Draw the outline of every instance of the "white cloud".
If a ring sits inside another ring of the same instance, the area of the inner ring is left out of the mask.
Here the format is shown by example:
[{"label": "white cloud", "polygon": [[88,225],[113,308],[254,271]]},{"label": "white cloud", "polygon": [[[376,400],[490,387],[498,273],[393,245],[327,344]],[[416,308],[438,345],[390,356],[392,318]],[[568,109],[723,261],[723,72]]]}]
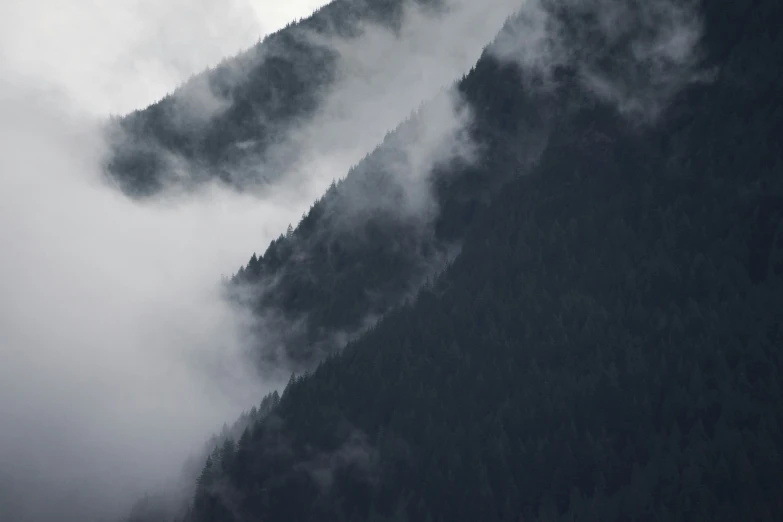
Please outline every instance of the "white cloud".
[{"label": "white cloud", "polygon": [[0,5],[0,62],[15,73],[62,85],[81,105],[97,113],[123,113],[148,105],[172,90],[193,74],[254,43],[261,37],[282,27],[291,20],[306,16],[327,1],[323,0],[289,0],[282,2],[271,0],[67,0],[4,0]]},{"label": "white cloud", "polygon": [[515,18],[492,45],[491,50],[500,59],[516,63],[523,72],[524,80],[534,86],[549,88],[553,87],[553,73],[559,68],[566,67],[576,71],[583,86],[596,97],[614,105],[620,113],[639,121],[654,120],[677,93],[687,85],[709,79],[709,74],[700,66],[703,23],[698,2],[664,0],[526,0]]}]

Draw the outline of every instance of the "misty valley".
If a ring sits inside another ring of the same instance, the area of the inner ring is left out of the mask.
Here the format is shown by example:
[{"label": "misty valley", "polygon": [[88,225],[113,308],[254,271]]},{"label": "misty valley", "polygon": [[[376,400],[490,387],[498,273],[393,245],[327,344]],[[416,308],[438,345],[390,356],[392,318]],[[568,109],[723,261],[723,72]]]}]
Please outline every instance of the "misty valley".
[{"label": "misty valley", "polygon": [[[125,0],[103,12],[91,5],[59,14],[79,53],[58,53],[50,18],[34,19],[12,0],[8,37],[0,37],[0,127],[5,144],[0,171],[0,304],[0,520],[11,522],[377,522],[783,521],[783,67],[783,2],[712,0],[348,0],[278,3]],[[126,95],[146,82],[165,95],[128,113],[106,114],[99,97]],[[206,52],[235,28],[242,50],[215,63]],[[84,71],[124,71],[122,90]],[[87,52],[87,33],[92,26],[108,47]],[[252,19],[279,8],[279,29]],[[122,41],[122,24],[135,29]]]}]

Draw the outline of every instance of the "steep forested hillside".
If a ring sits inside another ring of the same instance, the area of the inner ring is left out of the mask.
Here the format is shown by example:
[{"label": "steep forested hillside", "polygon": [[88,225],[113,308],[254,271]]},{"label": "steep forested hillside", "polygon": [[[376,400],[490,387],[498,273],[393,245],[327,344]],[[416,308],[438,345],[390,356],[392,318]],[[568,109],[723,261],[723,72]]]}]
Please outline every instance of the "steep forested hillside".
[{"label": "steep forested hillside", "polygon": [[[551,117],[547,143],[528,176],[508,177],[517,167],[514,141],[499,139],[518,126],[520,115],[536,114],[512,70],[485,56],[461,86],[487,119],[476,128],[496,146],[479,164],[442,184],[442,213],[434,232],[442,237],[465,237],[459,254],[445,272],[408,303],[386,315],[364,335],[306,375],[292,380],[275,409],[207,460],[187,519],[193,521],[287,520],[547,520],[778,520],[783,518],[783,411],[780,407],[783,358],[783,110],[777,97],[782,76],[776,58],[783,54],[783,6],[773,0],[748,4],[726,1],[705,2],[707,62],[718,67],[710,83],[695,85],[679,94],[655,124],[640,127],[566,82],[549,107],[568,107]],[[322,310],[344,312],[376,266],[382,282],[388,252],[365,248],[346,252],[340,262],[353,267],[321,294],[311,289],[310,298],[331,300]],[[277,257],[276,251],[297,243],[284,238],[242,272],[265,270],[295,256]],[[464,198],[496,171],[504,189]],[[298,234],[310,234],[306,217]],[[392,228],[386,239],[401,237]]]},{"label": "steep forested hillside", "polygon": [[[114,121],[111,127],[112,147],[106,171],[129,196],[140,197],[155,194],[170,184],[182,190],[216,179],[238,188],[271,181],[278,176],[300,151],[285,148],[270,156],[269,152],[274,145],[284,143],[289,132],[312,116],[335,78],[338,53],[325,41],[335,37],[350,38],[359,33],[361,23],[374,23],[393,28],[399,25],[405,0],[337,0],[328,4],[309,17],[269,36],[252,48],[192,78],[179,89],[159,102]],[[441,0],[413,0],[418,5],[437,6]],[[261,162],[266,167],[259,171]]]},{"label": "steep forested hillside", "polygon": [[395,157],[415,140],[419,129],[427,127],[428,108],[439,101],[433,100],[387,136],[385,141],[315,203],[296,228],[272,242],[262,257],[254,255],[231,281],[230,290],[236,298],[255,310],[263,340],[257,344],[262,358],[277,357],[282,353],[293,368],[308,368],[351,336],[407,297],[412,297],[425,281],[439,272],[458,253],[464,234],[480,206],[498,190],[509,177],[527,170],[540,151],[545,129],[556,111],[543,95],[535,100],[520,89],[519,73],[514,66],[486,58],[451,91],[441,97],[457,96],[471,108],[473,117],[466,130],[480,154],[479,161],[454,157],[436,166],[411,190],[423,193],[430,207],[405,212],[407,185],[411,180],[394,172]]}]

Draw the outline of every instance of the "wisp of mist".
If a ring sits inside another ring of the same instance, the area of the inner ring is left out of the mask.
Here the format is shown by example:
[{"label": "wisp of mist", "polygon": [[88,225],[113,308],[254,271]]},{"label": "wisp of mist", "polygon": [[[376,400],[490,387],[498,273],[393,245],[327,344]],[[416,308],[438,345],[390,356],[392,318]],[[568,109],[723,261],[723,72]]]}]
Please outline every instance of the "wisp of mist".
[{"label": "wisp of mist", "polygon": [[[253,243],[269,238],[286,225],[289,214],[269,201],[262,204],[253,199],[215,190],[174,206],[139,206],[101,183],[102,146],[99,122],[68,108],[67,100],[49,92],[15,89],[6,83],[0,103],[0,133],[5,151],[0,156],[0,315],[0,489],[4,480],[25,483],[25,493],[11,499],[47,510],[50,500],[61,511],[64,503],[91,501],[90,509],[99,509],[104,499],[109,506],[113,496],[125,498],[175,474],[188,455],[225,421],[230,421],[278,383],[261,383],[245,363],[239,337],[240,317],[218,295],[221,271],[240,264]],[[53,494],[61,499],[33,497]]]},{"label": "wisp of mist", "polygon": [[[116,520],[139,495],[176,481],[187,456],[201,449],[207,437],[280,384],[260,381],[246,362],[240,338],[242,316],[219,298],[221,275],[241,265],[252,249],[267,242],[293,219],[287,202],[266,201],[210,189],[187,201],[143,206],[132,202],[103,183],[104,144],[101,129],[106,111],[122,111],[149,103],[202,67],[255,41],[265,28],[247,16],[252,7],[241,0],[226,3],[126,0],[102,10],[88,2],[58,3],[40,0],[27,3],[11,1],[0,7],[0,349],[0,520],[12,522]],[[288,18],[307,14],[319,3],[308,0],[279,15]]]},{"label": "wisp of mist", "polygon": [[[218,16],[180,20],[170,13],[190,9],[178,0],[158,4],[140,0],[123,0],[110,15],[84,2],[68,6],[65,26],[51,22],[55,4],[47,0],[32,2],[43,14],[37,19],[27,4],[15,0],[0,9],[0,115],[0,485],[0,519],[35,522],[115,520],[139,496],[175,479],[187,456],[200,450],[207,437],[282,383],[260,381],[245,357],[241,336],[244,317],[219,298],[221,274],[227,276],[299,217],[330,180],[342,175],[413,109],[468,69],[517,0],[496,0],[506,11],[493,12],[469,39],[462,29],[475,25],[476,8],[465,0],[454,0],[451,24],[433,33],[435,20],[412,13],[400,37],[369,26],[354,47],[331,41],[341,54],[346,73],[313,121],[298,135],[313,151],[292,181],[259,199],[213,186],[187,198],[137,203],[107,185],[101,172],[107,148],[101,131],[106,111],[119,112],[147,103],[207,64],[190,57],[205,55],[215,59],[249,43],[247,36],[261,27],[242,25],[241,38],[213,45],[205,35],[221,36],[248,7],[238,0]],[[335,133],[354,145],[332,153]],[[302,1],[300,17],[319,3]],[[206,0],[198,8],[212,13]],[[390,71],[393,62],[402,76]]]}]

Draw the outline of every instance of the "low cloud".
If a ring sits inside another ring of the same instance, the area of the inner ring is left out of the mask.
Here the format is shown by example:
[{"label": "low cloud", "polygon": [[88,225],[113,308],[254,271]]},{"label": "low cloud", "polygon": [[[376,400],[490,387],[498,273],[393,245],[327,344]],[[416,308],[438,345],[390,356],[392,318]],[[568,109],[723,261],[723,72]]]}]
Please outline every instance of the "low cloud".
[{"label": "low cloud", "polygon": [[328,0],[289,0],[285,2],[272,2],[265,0],[115,0],[111,2],[97,2],[93,0],[6,0],[0,4],[0,57],[14,74],[27,76],[37,81],[56,82],[70,92],[78,104],[94,114],[123,114],[154,102],[201,70],[253,44],[265,34],[281,28],[292,19],[308,15]]},{"label": "low cloud", "polygon": [[334,483],[335,473],[341,470],[350,469],[357,478],[369,483],[377,482],[379,472],[377,451],[370,443],[366,435],[360,430],[353,428],[346,436],[338,448],[327,452],[322,451],[312,452],[307,459],[293,465],[293,471],[303,470],[311,477],[323,492],[327,492]]},{"label": "low cloud", "polygon": [[1,79],[0,136],[7,147],[0,161],[0,240],[4,254],[0,259],[0,430],[0,511],[11,520],[96,520],[121,513],[132,499],[175,477],[188,454],[199,449],[207,435],[282,383],[260,380],[247,361],[241,334],[244,317],[220,299],[219,274],[242,260],[251,246],[285,225],[287,212],[274,204],[217,190],[165,207],[134,204],[101,184],[99,167],[104,149],[98,124],[61,93]]},{"label": "low cloud", "polygon": [[[466,1],[455,0],[451,17],[438,21],[413,9],[397,35],[369,25],[357,41],[362,48],[340,48],[342,78],[327,95],[320,114],[291,137],[308,153],[292,167],[293,175],[265,194],[239,194],[212,184],[186,198],[169,197],[143,203],[132,202],[103,183],[101,169],[107,148],[99,114],[141,99],[193,71],[188,58],[203,51],[193,35],[163,45],[172,55],[182,53],[185,66],[170,66],[163,55],[150,65],[143,60],[155,50],[127,40],[138,29],[148,38],[160,24],[141,27],[137,9],[154,6],[141,2],[107,15],[107,27],[118,27],[115,17],[129,16],[129,24],[110,39],[109,31],[94,33],[112,51],[101,54],[99,42],[62,41],[63,50],[56,47],[57,36],[42,40],[40,54],[23,52],[47,25],[46,19],[26,19],[27,7],[15,2],[12,20],[26,20],[19,31],[4,32],[0,54],[0,134],[6,149],[0,160],[0,297],[0,474],[0,512],[11,519],[44,522],[59,520],[101,521],[126,512],[126,507],[143,493],[169,483],[191,452],[198,451],[206,436],[285,382],[272,378],[260,379],[247,358],[246,317],[220,298],[220,274],[227,274],[297,219],[333,180],[341,177],[425,99],[436,99],[422,109],[435,127],[413,127],[396,175],[421,187],[432,167],[467,153],[460,134],[470,116],[458,100],[437,92],[468,70],[507,14],[478,8]],[[183,125],[207,120],[231,103],[197,81],[184,89]],[[413,216],[428,213],[427,191],[408,194],[403,211]],[[150,81],[150,89],[137,82],[134,95],[112,92],[137,74]],[[68,57],[75,48],[96,50],[79,61]],[[173,154],[173,175],[190,167]],[[114,74],[90,76],[106,65]],[[44,13],[53,6],[39,0]],[[75,20],[81,11],[66,9]],[[501,11],[512,3],[497,1]]]},{"label": "low cloud", "polygon": [[380,147],[371,153],[356,175],[367,179],[353,179],[338,186],[338,196],[329,208],[335,225],[349,228],[371,217],[388,217],[398,221],[425,227],[430,225],[439,212],[437,202],[431,188],[435,171],[448,171],[450,167],[471,163],[477,159],[477,148],[470,135],[473,118],[472,109],[456,89],[443,89],[387,136]]},{"label": "low cloud", "polygon": [[678,92],[690,84],[709,80],[711,73],[701,67],[701,41],[703,25],[698,1],[652,0],[527,0],[489,49],[498,59],[518,64],[528,87],[550,89],[558,83],[557,71],[572,70],[582,85],[597,98],[610,103],[629,118],[645,122],[654,120]]},{"label": "low cloud", "polygon": [[[229,185],[264,196],[276,191],[295,195],[306,205],[322,195],[331,181],[342,177],[426,100],[432,106],[446,97],[441,93],[472,68],[486,46],[518,4],[518,0],[493,0],[491,8],[464,0],[444,0],[440,8],[423,7],[412,0],[403,1],[399,23],[391,25],[370,20],[359,23],[350,35],[300,26],[290,31],[287,45],[273,39],[211,69],[216,74],[195,76],[184,88],[172,94],[166,108],[166,124],[179,128],[197,126],[231,110],[236,101],[235,89],[245,89],[245,79],[268,60],[281,60],[285,80],[271,80],[260,83],[265,93],[264,106],[247,108],[253,115],[241,125],[258,126],[260,134],[236,140],[224,150],[232,161],[208,159],[205,164],[200,152],[199,134],[188,132],[183,138],[193,144],[171,146],[149,138],[149,132],[114,135],[121,152],[124,142],[166,165],[161,181],[168,198],[177,194],[187,198],[195,187],[201,187],[219,171],[221,179]],[[306,100],[289,100],[277,92],[295,77],[310,86],[312,71],[296,71],[302,46],[314,53],[322,53],[329,65],[322,85],[301,94]],[[314,103],[313,111],[306,110],[291,121],[278,115],[291,108],[281,107],[282,99],[298,106]],[[448,100],[455,113],[451,118],[453,126],[466,126],[465,106],[458,100]],[[442,129],[455,135],[461,132]]]}]

